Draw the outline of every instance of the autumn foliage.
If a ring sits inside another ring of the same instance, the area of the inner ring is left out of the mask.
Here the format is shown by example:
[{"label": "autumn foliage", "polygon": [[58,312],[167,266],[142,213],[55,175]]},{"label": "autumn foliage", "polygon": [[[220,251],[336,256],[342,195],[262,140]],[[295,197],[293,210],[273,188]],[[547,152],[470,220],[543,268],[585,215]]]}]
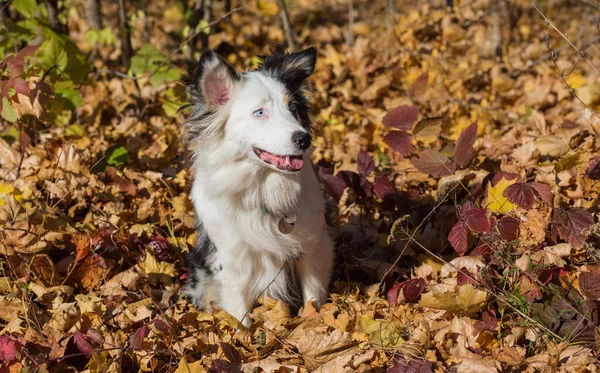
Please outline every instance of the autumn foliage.
[{"label": "autumn foliage", "polygon": [[92,27],[86,17],[86,1],[73,0],[53,25],[46,4],[32,0],[15,0],[2,5],[4,34],[0,41],[0,372],[131,371],[182,372],[598,372],[600,277],[600,145],[599,22],[586,2],[548,1],[533,7],[527,1],[352,1],[353,35],[350,39],[348,1],[286,1],[297,44],[318,48],[318,62],[311,84],[316,129],[314,159],[325,196],[340,207],[336,239],[338,255],[329,302],[318,311],[307,304],[297,315],[276,299],[262,299],[250,315],[255,324],[248,330],[225,311],[201,312],[189,303],[180,290],[188,277],[184,257],[195,242],[195,221],[189,198],[192,177],[187,152],[179,139],[188,97],[178,81],[184,73],[192,39],[198,36],[236,67],[254,69],[273,43],[285,43],[278,1],[227,2],[213,1],[212,19],[199,21],[192,1],[148,2],[144,9],[127,8],[133,54],[125,58],[116,2],[101,1],[105,18],[101,29]]}]

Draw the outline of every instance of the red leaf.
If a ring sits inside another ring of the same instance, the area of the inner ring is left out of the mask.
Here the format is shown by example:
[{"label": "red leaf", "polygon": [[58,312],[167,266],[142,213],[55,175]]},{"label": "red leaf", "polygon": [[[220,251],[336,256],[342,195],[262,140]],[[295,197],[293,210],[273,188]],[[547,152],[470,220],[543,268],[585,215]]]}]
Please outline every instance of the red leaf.
[{"label": "red leaf", "polygon": [[387,293],[388,303],[390,307],[395,306],[393,305],[397,304],[398,298],[399,293],[406,284],[406,282],[402,282],[400,283],[396,283],[389,289]]},{"label": "red leaf", "polygon": [[148,335],[149,331],[147,327],[149,326],[148,322],[134,332],[130,337],[130,347],[134,349],[141,349],[142,347],[143,342],[144,338]]},{"label": "red leaf", "polygon": [[410,147],[412,140],[411,135],[406,132],[402,131],[391,131],[382,139],[393,151],[397,152],[404,157],[410,155]]},{"label": "red leaf", "polygon": [[471,203],[467,203],[461,209],[461,213],[466,220],[468,227],[475,231],[484,233],[487,232],[491,229],[491,224],[487,213],[487,209],[474,207]]},{"label": "red leaf", "polygon": [[595,156],[590,163],[586,170],[585,175],[588,178],[595,180],[600,180],[600,156]]},{"label": "red leaf", "polygon": [[453,156],[454,160],[457,164],[461,166],[465,166],[469,164],[474,157],[475,153],[473,146],[477,136],[477,131],[478,127],[476,121],[469,126],[460,134],[453,152]]},{"label": "red leaf", "polygon": [[29,96],[30,92],[28,84],[24,79],[18,78],[14,80],[14,84],[13,86],[15,90],[16,93],[18,93]]},{"label": "red leaf", "polygon": [[0,362],[6,363],[10,363],[12,361],[16,359],[17,343],[8,335],[2,335],[0,338]]},{"label": "red leaf", "polygon": [[497,228],[500,235],[504,240],[508,241],[512,241],[516,240],[519,236],[519,232],[520,220],[514,217],[504,216],[498,221]]},{"label": "red leaf", "polygon": [[550,206],[552,207],[554,198],[553,194],[549,185],[537,182],[531,182],[530,185],[544,202]]},{"label": "red leaf", "polygon": [[397,350],[394,355],[392,361],[393,366],[387,369],[385,373],[433,373],[433,364],[425,359],[416,357],[414,356],[410,356],[409,359],[405,358],[401,350]]},{"label": "red leaf", "polygon": [[493,186],[497,185],[497,183],[503,179],[505,179],[509,181],[512,180],[516,179],[520,179],[520,175],[513,173],[503,171],[499,171],[494,174],[494,175],[492,179],[492,184]]},{"label": "red leaf", "polygon": [[357,158],[357,162],[358,170],[361,175],[366,176],[373,172],[375,168],[375,164],[372,158],[367,151],[361,149],[359,153]]},{"label": "red leaf", "polygon": [[95,349],[95,346],[91,343],[90,338],[89,336],[80,332],[78,332],[73,336],[73,340],[75,343],[80,352],[82,352],[88,359],[92,356]]},{"label": "red leaf", "polygon": [[600,274],[593,272],[582,272],[579,277],[579,287],[583,295],[589,300],[594,300],[592,301],[600,300]]},{"label": "red leaf", "polygon": [[418,158],[412,158],[411,163],[421,172],[429,175],[435,178],[452,175],[456,169],[456,164],[450,160],[445,156],[437,151],[429,149],[421,153]]},{"label": "red leaf", "polygon": [[527,210],[532,209],[535,199],[534,190],[529,184],[525,183],[516,183],[511,185],[503,191],[503,196],[507,198],[510,202],[519,206]]},{"label": "red leaf", "polygon": [[582,247],[586,240],[589,232],[586,232],[594,223],[593,217],[591,213],[581,208],[570,208],[566,209],[558,208],[554,210],[553,217],[553,231],[559,234],[560,237],[575,246]]},{"label": "red leaf", "polygon": [[407,281],[405,286],[402,289],[404,297],[409,301],[415,301],[419,299],[421,294],[425,291],[427,285],[426,281],[422,278],[412,279]]},{"label": "red leaf", "polygon": [[385,199],[388,195],[397,193],[394,185],[387,177],[383,176],[376,176],[375,180],[374,191],[377,196],[381,199]]},{"label": "red leaf", "polygon": [[411,97],[414,98],[418,98],[424,95],[428,87],[428,78],[429,76],[428,71],[419,76],[411,85],[408,91]]},{"label": "red leaf", "polygon": [[459,255],[463,256],[468,249],[468,231],[467,227],[463,221],[459,221],[451,230],[448,238],[452,246]]},{"label": "red leaf", "polygon": [[417,122],[419,114],[418,109],[415,105],[401,105],[391,110],[385,115],[383,119],[383,123],[387,126],[394,127],[398,129],[406,130],[410,130],[415,123]]},{"label": "red leaf", "polygon": [[457,285],[460,286],[467,284],[477,285],[477,281],[476,281],[472,278],[474,277],[467,269],[463,268],[458,270],[457,275]]},{"label": "red leaf", "polygon": [[334,198],[339,201],[339,200],[343,194],[345,189],[347,188],[347,184],[338,176],[327,174],[321,174],[320,177],[325,187],[326,192]]},{"label": "red leaf", "polygon": [[233,366],[241,366],[241,357],[239,353],[236,349],[235,347],[230,344],[222,342],[219,343],[219,344],[225,356]]}]

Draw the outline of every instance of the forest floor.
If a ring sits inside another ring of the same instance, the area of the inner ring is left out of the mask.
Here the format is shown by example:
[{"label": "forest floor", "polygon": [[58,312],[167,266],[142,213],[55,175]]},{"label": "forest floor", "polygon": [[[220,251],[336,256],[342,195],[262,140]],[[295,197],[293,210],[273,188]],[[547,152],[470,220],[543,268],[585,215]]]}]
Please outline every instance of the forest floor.
[{"label": "forest floor", "polygon": [[[455,1],[452,8],[440,1],[397,1],[392,12],[383,1],[355,1],[353,36],[349,36],[347,1],[292,1],[290,16],[299,46],[317,46],[318,62],[311,83],[316,129],[314,158],[326,195],[340,205],[339,258],[329,302],[318,311],[307,305],[295,316],[280,302],[265,299],[252,311],[253,327],[246,329],[224,311],[200,312],[180,292],[187,276],[184,259],[195,239],[193,210],[189,198],[192,176],[187,153],[180,140],[186,92],[177,79],[183,74],[186,15],[179,2],[151,3],[146,12],[129,10],[134,55],[129,69],[121,65],[116,2],[103,2],[107,34],[92,36],[81,1],[64,15],[70,38],[92,65],[83,79],[75,76],[76,59],[36,74],[3,57],[2,83],[18,72],[24,74],[31,100],[4,90],[0,145],[0,372],[206,372],[598,372],[600,273],[600,116],[600,28],[594,15],[600,11],[582,1],[547,1],[535,8],[529,1]],[[210,29],[209,46],[239,69],[252,69],[274,43],[285,43],[276,1],[262,0],[245,4]],[[34,54],[41,60],[61,57],[61,50],[47,50]],[[60,99],[73,103],[53,112],[47,104]],[[220,2],[215,2],[214,20],[226,14]],[[78,83],[66,88],[65,76]]]}]

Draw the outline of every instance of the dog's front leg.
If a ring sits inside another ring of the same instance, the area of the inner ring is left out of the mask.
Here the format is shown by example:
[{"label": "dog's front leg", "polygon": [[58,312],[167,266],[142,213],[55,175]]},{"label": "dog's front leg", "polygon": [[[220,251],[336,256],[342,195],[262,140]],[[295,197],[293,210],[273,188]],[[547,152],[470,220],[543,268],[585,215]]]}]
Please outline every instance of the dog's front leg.
[{"label": "dog's front leg", "polygon": [[247,285],[252,282],[250,278],[246,278],[237,268],[229,270],[226,265],[225,268],[219,272],[217,276],[220,284],[219,295],[220,301],[220,305],[223,309],[242,322],[243,326],[250,327],[252,322],[248,316],[254,301],[251,296],[250,292]]},{"label": "dog's front leg", "polygon": [[303,300],[305,304],[309,301],[312,301],[314,306],[318,308],[326,302],[328,294],[328,288],[330,280],[334,256],[334,251],[332,241],[326,231],[323,231],[319,240],[309,246],[304,248],[304,252],[302,256],[299,260],[296,267],[303,294]]}]

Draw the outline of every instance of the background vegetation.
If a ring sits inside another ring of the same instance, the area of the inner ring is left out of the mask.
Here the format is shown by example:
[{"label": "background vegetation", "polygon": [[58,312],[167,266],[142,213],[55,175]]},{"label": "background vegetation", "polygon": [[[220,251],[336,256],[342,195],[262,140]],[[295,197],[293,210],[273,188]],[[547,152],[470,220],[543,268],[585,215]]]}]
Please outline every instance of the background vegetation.
[{"label": "background vegetation", "polygon": [[[599,9],[592,1],[494,1],[320,0],[193,1],[5,0],[0,3],[0,372],[135,371],[178,372],[568,372],[598,371],[598,307],[600,291],[600,228],[598,221],[600,182],[600,92]],[[186,112],[186,92],[179,82],[187,63],[209,47],[240,69],[254,69],[273,43],[287,44],[289,51],[315,44],[320,58],[311,81],[316,128],[314,160],[325,192],[341,209],[338,243],[340,255],[330,301],[319,312],[307,306],[296,316],[276,300],[264,300],[251,314],[256,323],[248,331],[225,312],[199,313],[179,292],[187,275],[183,258],[194,242],[194,215],[188,198],[192,179],[179,129]]]}]

